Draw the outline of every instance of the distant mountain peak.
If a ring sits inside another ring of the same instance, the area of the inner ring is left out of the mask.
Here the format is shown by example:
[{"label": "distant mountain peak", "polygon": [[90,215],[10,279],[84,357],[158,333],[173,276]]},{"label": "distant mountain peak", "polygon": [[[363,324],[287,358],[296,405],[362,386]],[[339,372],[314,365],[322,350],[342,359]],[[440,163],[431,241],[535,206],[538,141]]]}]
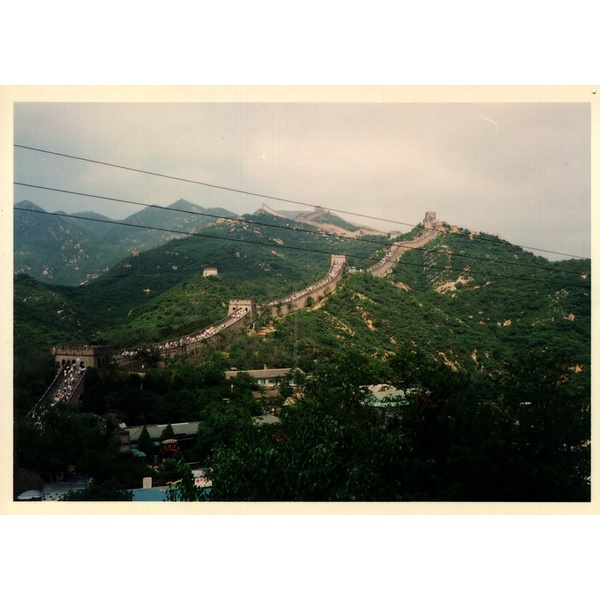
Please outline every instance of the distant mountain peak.
[{"label": "distant mountain peak", "polygon": [[14,204],[15,209],[16,208],[20,208],[30,210],[34,210],[42,212],[47,212],[39,206],[28,200],[24,200]]},{"label": "distant mountain peak", "polygon": [[109,218],[102,214],[92,211],[83,211],[85,212],[72,213],[72,216],[85,218],[102,220],[107,221],[114,221],[114,219]]},{"label": "distant mountain peak", "polygon": [[191,202],[184,199],[180,199],[168,206],[168,208],[173,209],[184,210],[188,210],[196,212],[205,211],[204,207]]}]

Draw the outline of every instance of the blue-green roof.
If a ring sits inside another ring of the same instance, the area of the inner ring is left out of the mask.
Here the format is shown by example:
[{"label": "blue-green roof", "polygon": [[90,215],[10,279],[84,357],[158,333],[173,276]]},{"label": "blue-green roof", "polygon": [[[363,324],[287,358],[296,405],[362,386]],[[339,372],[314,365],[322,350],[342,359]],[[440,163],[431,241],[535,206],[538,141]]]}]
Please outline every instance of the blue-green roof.
[{"label": "blue-green roof", "polygon": [[155,487],[151,488],[135,489],[129,490],[133,493],[132,501],[137,502],[145,502],[167,501],[167,486],[161,487]]}]

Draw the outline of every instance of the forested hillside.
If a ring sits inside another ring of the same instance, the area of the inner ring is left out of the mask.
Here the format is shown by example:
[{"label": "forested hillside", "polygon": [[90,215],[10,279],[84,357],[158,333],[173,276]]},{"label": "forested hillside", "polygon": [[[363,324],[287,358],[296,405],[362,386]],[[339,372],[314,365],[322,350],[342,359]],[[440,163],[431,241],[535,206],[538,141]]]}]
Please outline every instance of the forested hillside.
[{"label": "forested hillside", "polygon": [[[205,322],[214,315],[224,316],[229,298],[241,297],[266,302],[295,290],[328,271],[331,253],[348,253],[350,263],[362,264],[374,252],[384,248],[385,240],[351,240],[325,235],[309,225],[298,231],[292,221],[262,213],[257,217],[247,216],[246,220],[228,220],[204,229],[200,233],[170,242],[158,248],[131,255],[88,284],[76,287],[42,285],[23,276],[15,277],[15,313],[27,316],[25,325],[34,323],[37,334],[53,344],[77,342],[110,341],[118,344],[141,340],[154,341],[175,332],[185,333],[186,326]],[[202,280],[202,274],[205,267],[217,267],[220,279],[212,283]],[[200,301],[203,291],[195,293],[196,289],[209,291],[209,299],[204,303]],[[216,286],[221,286],[222,296],[214,295]],[[132,331],[130,339],[123,338],[123,331]],[[196,296],[192,302],[187,302],[190,292]],[[162,308],[161,294],[168,294]],[[152,319],[151,314],[157,314],[158,322]],[[117,331],[119,339],[114,339],[113,330]],[[171,310],[177,304],[179,309]]]},{"label": "forested hillside", "polygon": [[92,280],[126,257],[164,244],[170,240],[183,235],[175,232],[197,232],[222,217],[235,217],[233,213],[220,208],[206,209],[182,199],[165,208],[147,207],[120,221],[114,220],[94,212],[83,212],[70,215],[63,213],[48,213],[29,201],[22,201],[15,205],[14,218],[14,272],[27,274],[40,281],[60,285],[77,285]]},{"label": "forested hillside", "polygon": [[[571,260],[552,263],[494,237],[458,231],[442,233],[426,247],[405,252],[385,278],[374,277],[360,270],[379,259],[389,242],[381,238],[354,240],[297,230],[284,219],[261,212],[261,223],[228,221],[210,227],[210,235],[191,236],[127,258],[88,285],[75,287],[43,285],[21,274],[15,278],[15,335],[17,356],[29,346],[38,348],[67,343],[111,343],[116,349],[133,344],[155,342],[195,331],[225,317],[231,298],[249,298],[261,305],[306,286],[326,273],[331,253],[344,253],[356,272],[345,276],[335,292],[326,301],[271,323],[273,334],[266,336],[251,353],[241,350],[258,342],[244,333],[238,334],[231,352],[245,368],[263,365],[265,356],[276,357],[277,367],[298,364],[308,372],[319,359],[352,348],[380,362],[404,348],[417,348],[454,368],[497,369],[517,351],[530,349],[560,352],[570,357],[573,365],[589,364],[591,335],[590,260]],[[201,275],[206,266],[218,267],[218,276],[206,278]],[[255,327],[270,325],[271,316],[256,316]]]},{"label": "forested hillside", "polygon": [[[422,248],[406,250],[385,277],[372,276],[364,269],[378,261],[392,242],[383,236],[354,239],[340,237],[261,211],[258,215],[216,223],[199,233],[126,258],[84,287],[49,286],[22,274],[15,277],[15,403],[17,415],[25,414],[52,377],[50,347],[70,343],[110,343],[116,350],[138,344],[149,344],[195,331],[225,317],[231,298],[255,299],[260,310],[242,329],[228,332],[198,351],[166,360],[160,369],[148,361],[143,382],[139,376],[113,370],[108,378],[90,377],[81,405],[87,412],[136,424],[182,421],[199,422],[196,445],[186,451],[185,459],[205,462],[214,478],[213,500],[393,501],[488,500],[584,501],[589,499],[591,340],[591,264],[589,260],[548,261],[496,237],[444,225],[435,239]],[[300,368],[304,375],[295,379],[302,392],[290,406],[282,403],[292,392],[291,381],[284,382],[276,406],[281,422],[257,428],[253,419],[269,409],[253,395],[260,387],[243,377],[234,386],[225,381],[225,369],[258,369],[264,366]],[[334,291],[303,308],[276,319],[264,308],[268,302],[309,285],[327,273],[331,254],[346,254],[348,269]],[[386,384],[404,392],[404,402],[374,409],[367,404],[368,385]],[[26,438],[40,436],[21,422],[22,462],[35,465],[35,452]],[[218,276],[203,277],[204,267],[217,267]],[[107,476],[90,458],[90,467]],[[402,237],[416,237],[420,228]]]}]

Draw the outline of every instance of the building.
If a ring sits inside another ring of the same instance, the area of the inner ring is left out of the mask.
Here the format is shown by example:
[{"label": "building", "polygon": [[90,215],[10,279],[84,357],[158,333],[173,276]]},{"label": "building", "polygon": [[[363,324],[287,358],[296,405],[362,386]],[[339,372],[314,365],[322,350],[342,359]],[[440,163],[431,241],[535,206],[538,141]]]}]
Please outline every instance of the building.
[{"label": "building", "polygon": [[75,477],[68,481],[45,483],[42,492],[42,501],[59,501],[67,494],[72,491],[78,491],[87,488],[89,484],[89,478],[85,477]]},{"label": "building", "polygon": [[43,493],[41,490],[37,490],[28,490],[18,495],[16,499],[18,501],[42,501],[43,497]]},{"label": "building", "polygon": [[369,385],[368,394],[365,399],[364,403],[375,408],[388,408],[402,406],[408,404],[404,391],[395,388],[386,384]]},{"label": "building", "polygon": [[253,419],[254,424],[259,427],[262,425],[275,425],[280,423],[281,421],[278,416],[274,415],[267,414],[267,415],[258,416]]},{"label": "building", "polygon": [[81,345],[79,346],[66,346],[56,347],[52,349],[53,356],[56,362],[63,366],[69,363],[75,364],[81,367],[87,367],[91,366],[97,369],[101,369],[107,366],[110,356],[111,350],[109,346],[103,345]]},{"label": "building", "polygon": [[[173,440],[164,440],[171,443],[164,446],[161,441],[161,437],[168,424],[152,424],[146,426],[150,439],[153,444],[155,450],[155,454],[146,458],[152,461],[157,461],[161,458],[167,458],[191,447],[196,441],[199,422],[187,422],[183,423],[176,423],[171,425],[174,435]],[[140,435],[145,426],[138,426],[126,427],[120,427],[121,452],[130,452],[135,455],[144,456],[137,447]]]},{"label": "building", "polygon": [[192,474],[194,477],[194,486],[204,489],[211,488],[212,486],[212,480],[209,479],[204,469],[192,469]]},{"label": "building", "polygon": [[250,375],[255,380],[257,384],[267,387],[275,387],[281,379],[287,377],[291,372],[295,371],[304,374],[300,369],[286,368],[281,368],[269,369],[265,364],[264,369],[240,371],[236,369],[232,370],[226,371],[226,378],[231,379],[242,373]]},{"label": "building", "polygon": [[141,488],[131,489],[127,490],[132,493],[132,502],[164,502],[168,501],[167,491],[169,486],[159,486],[157,487]]},{"label": "building", "polygon": [[230,315],[239,310],[240,310],[245,314],[256,315],[256,304],[254,300],[242,299],[235,299],[230,301],[228,311],[228,315]]},{"label": "building", "polygon": [[432,229],[434,228],[437,221],[436,215],[436,211],[427,211],[424,218],[423,223],[425,229]]},{"label": "building", "polygon": [[218,276],[218,269],[215,267],[208,267],[203,269],[203,277]]},{"label": "building", "polygon": [[278,389],[270,387],[257,391],[252,391],[252,397],[261,404],[263,410],[274,412],[283,405],[284,399]]},{"label": "building", "polygon": [[[176,423],[171,425],[173,430],[175,439],[179,443],[193,440],[196,436],[199,422],[185,422],[183,423]],[[160,440],[162,434],[168,424],[153,424],[145,426],[152,441],[156,441]],[[144,426],[124,427],[129,436],[129,440],[130,444],[137,444],[139,438]]]}]

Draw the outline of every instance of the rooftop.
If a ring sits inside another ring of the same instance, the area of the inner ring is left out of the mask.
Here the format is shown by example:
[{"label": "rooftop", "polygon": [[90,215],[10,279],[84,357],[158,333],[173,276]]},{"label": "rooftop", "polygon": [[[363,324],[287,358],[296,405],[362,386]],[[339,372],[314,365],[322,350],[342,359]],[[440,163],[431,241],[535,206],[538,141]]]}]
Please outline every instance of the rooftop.
[{"label": "rooftop", "polygon": [[167,486],[160,486],[162,487],[142,488],[128,490],[133,493],[132,500],[134,502],[146,502],[167,501]]},{"label": "rooftop", "polygon": [[44,486],[42,500],[47,501],[57,501],[59,500],[70,491],[85,489],[88,486],[86,481],[78,480],[80,481],[70,481],[64,482],[46,483]]},{"label": "rooftop", "polygon": [[273,424],[280,423],[280,418],[274,415],[268,414],[260,416],[254,418],[253,420],[256,425],[267,424]]},{"label": "rooftop", "polygon": [[379,384],[381,385],[369,386],[370,394],[365,398],[365,403],[375,407],[396,406],[404,404],[407,402],[404,392],[386,384]]},{"label": "rooftop", "polygon": [[[182,436],[196,436],[199,422],[188,422],[171,424],[175,437]],[[147,430],[151,439],[155,440],[160,438],[163,431],[169,424],[152,424],[150,425],[146,425]],[[124,429],[129,432],[131,442],[137,442],[144,426],[131,426]]]},{"label": "rooftop", "polygon": [[295,369],[291,368],[266,368],[254,370],[230,370],[226,371],[226,377],[229,378],[235,377],[241,373],[245,373],[256,379],[272,379],[285,376],[294,370],[301,372],[299,369]]}]

